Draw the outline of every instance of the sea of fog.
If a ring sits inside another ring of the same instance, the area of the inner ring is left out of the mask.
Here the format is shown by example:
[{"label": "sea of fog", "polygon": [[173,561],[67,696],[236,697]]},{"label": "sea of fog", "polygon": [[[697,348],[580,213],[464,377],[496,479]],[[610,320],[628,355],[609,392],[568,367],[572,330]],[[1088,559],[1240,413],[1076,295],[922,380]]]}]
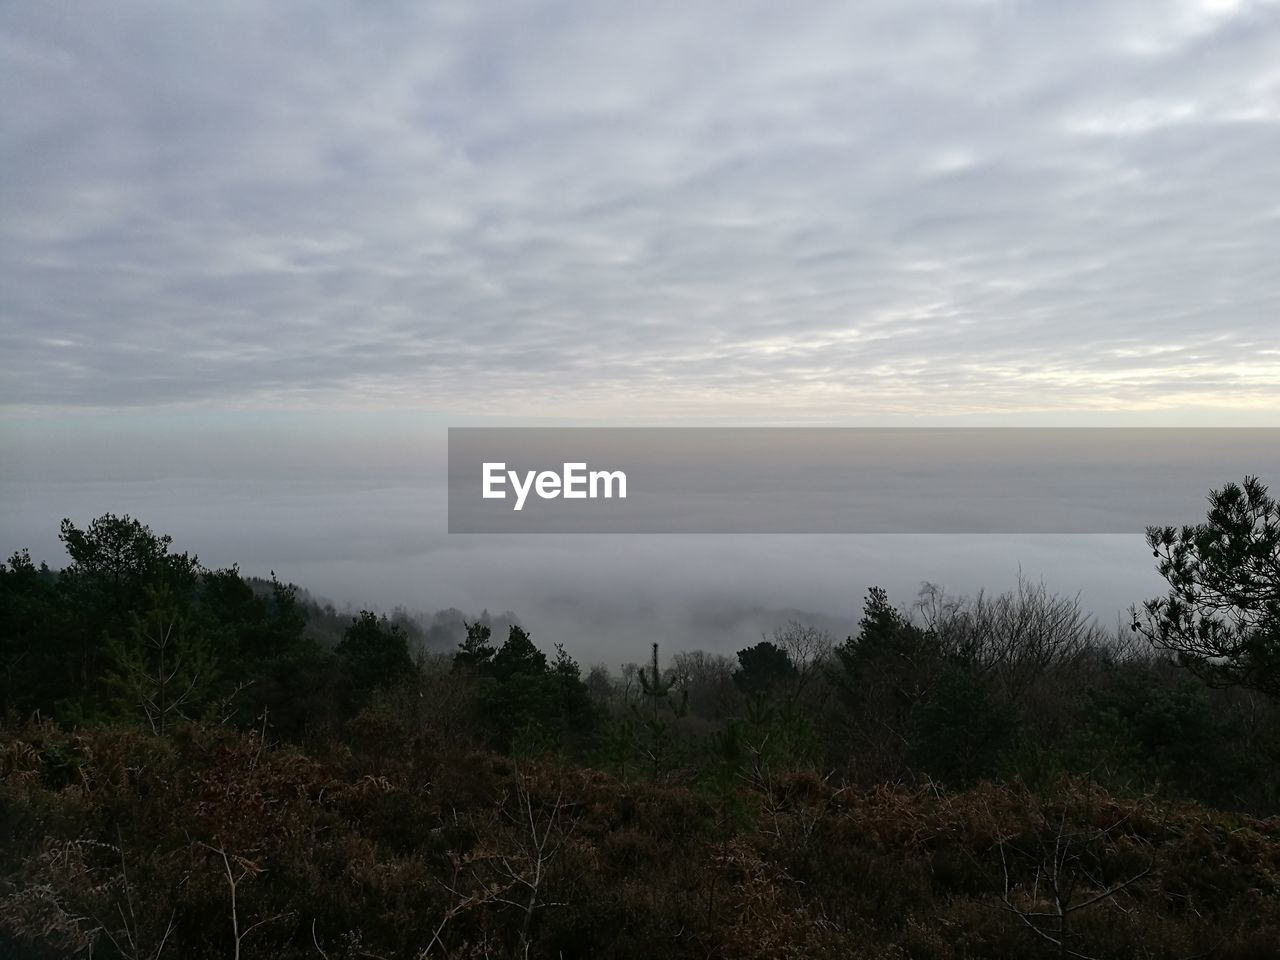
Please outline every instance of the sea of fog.
[{"label": "sea of fog", "polygon": [[883,585],[897,603],[910,604],[926,580],[957,594],[1010,589],[1020,573],[1079,600],[1108,627],[1128,605],[1159,593],[1160,582],[1140,535],[1080,535],[448,535],[443,491],[430,483],[384,486],[364,479],[217,476],[84,480],[15,478],[0,479],[0,547],[6,555],[23,546],[55,568],[66,559],[56,535],[63,516],[82,525],[103,512],[127,513],[174,537],[174,548],[194,552],[208,566],[239,565],[243,574],[280,576],[343,608],[429,612],[453,606],[468,614],[513,612],[546,650],[557,640],[585,663],[640,660],[655,639],[667,650],[701,648],[730,654],[790,619],[810,620],[840,637],[852,630],[868,585]]}]

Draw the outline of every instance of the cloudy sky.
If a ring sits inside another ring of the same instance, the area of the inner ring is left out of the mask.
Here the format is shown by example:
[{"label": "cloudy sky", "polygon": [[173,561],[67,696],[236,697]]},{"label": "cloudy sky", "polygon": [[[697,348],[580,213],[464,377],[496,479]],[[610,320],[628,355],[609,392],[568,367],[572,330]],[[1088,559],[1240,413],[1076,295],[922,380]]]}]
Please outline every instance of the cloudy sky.
[{"label": "cloudy sky", "polygon": [[1204,407],[1275,411],[1280,401],[1277,254],[1280,219],[1280,5],[1221,0],[1058,2],[657,3],[139,4],[120,0],[106,5],[10,3],[0,13],[2,124],[0,396],[12,412],[191,405],[424,409],[466,413],[628,416],[838,416],[940,412],[1145,410]]},{"label": "cloudy sky", "polygon": [[[208,512],[251,481],[296,484],[350,476],[405,488],[418,460],[388,452],[459,422],[892,422],[957,417],[978,421],[1280,424],[1280,3],[1224,0],[1024,2],[881,0],[828,3],[135,3],[4,3],[0,15],[0,417],[5,547],[71,511],[149,506],[181,530],[234,532],[237,515]],[[54,485],[155,482],[157,477],[215,484],[183,508],[152,493]],[[248,530],[225,545],[227,563],[260,546]],[[353,563],[348,540],[334,539],[329,552]],[[424,538],[440,533],[436,514],[421,520]],[[310,526],[337,508],[316,502]]]}]

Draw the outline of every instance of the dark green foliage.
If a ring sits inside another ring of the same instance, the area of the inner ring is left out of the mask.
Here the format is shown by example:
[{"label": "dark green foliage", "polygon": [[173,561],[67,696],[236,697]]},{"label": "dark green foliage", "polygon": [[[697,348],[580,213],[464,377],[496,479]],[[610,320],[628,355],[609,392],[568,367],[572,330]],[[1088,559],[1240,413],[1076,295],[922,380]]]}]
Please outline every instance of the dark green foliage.
[{"label": "dark green foliage", "polygon": [[67,677],[66,695],[55,707],[59,714],[88,720],[108,708],[101,681],[109,669],[109,640],[123,641],[134,628],[134,614],[147,608],[149,590],[166,589],[176,611],[185,615],[193,605],[200,574],[197,560],[187,554],[170,554],[171,537],[154,534],[149,527],[127,516],[104,514],[81,530],[69,520],[62,521],[60,536],[71,561],[57,579],[61,607],[66,615],[65,628],[56,639],[59,649],[57,655],[64,663]]},{"label": "dark green foliage", "polygon": [[7,564],[0,564],[0,668],[0,711],[24,714],[65,695],[67,679],[58,655],[59,640],[65,631],[65,613],[58,601],[55,575],[42,565],[39,569],[34,565],[27,550],[12,554]]},{"label": "dark green foliage", "polygon": [[547,656],[535,646],[527,632],[517,625],[511,625],[507,639],[492,658],[491,673],[500,682],[509,681],[518,676],[539,677],[547,672]]},{"label": "dark green foliage", "polygon": [[900,714],[906,713],[923,699],[936,674],[942,651],[934,635],[911,622],[890,604],[883,588],[873,587],[868,592],[858,633],[834,649],[842,671],[837,680],[846,699],[855,704],[868,704],[875,700],[882,701],[882,706]]},{"label": "dark green foliage", "polygon": [[205,575],[204,586],[205,627],[220,652],[220,669],[228,713],[242,722],[255,722],[261,717],[268,718],[270,727],[281,735],[301,740],[310,726],[332,710],[324,704],[334,702],[332,658],[310,634],[308,615],[298,601],[296,586],[281,583],[273,573],[269,581],[248,582],[233,568]]},{"label": "dark green foliage", "polygon": [[550,673],[557,698],[556,711],[562,719],[563,733],[586,733],[596,726],[596,710],[585,684],[582,679],[580,666],[574,658],[568,654],[563,645],[556,643],[556,657],[551,664]]},{"label": "dark green foliage", "polygon": [[353,620],[335,651],[357,699],[364,702],[375,689],[393,685],[409,676],[414,667],[406,635],[399,625],[392,623],[386,618],[366,610]]},{"label": "dark green foliage", "polygon": [[109,637],[107,647],[108,666],[105,683],[112,695],[112,704],[117,715],[125,717],[143,716],[154,733],[162,734],[176,722],[193,718],[210,703],[217,688],[217,662],[212,648],[200,628],[183,613],[167,584],[147,591],[147,605],[140,614],[134,614],[131,628],[124,638]]},{"label": "dark green foliage", "polygon": [[[1251,705],[1228,696],[1221,696],[1187,679],[1151,667],[1120,672],[1088,692],[1082,727],[1072,740],[1072,768],[1097,770],[1100,777],[1118,786],[1164,786],[1167,790],[1231,808],[1244,803],[1253,786],[1267,783],[1265,767],[1275,759],[1275,745],[1261,742],[1250,726]],[[1272,740],[1280,731],[1271,725]]]},{"label": "dark green foliage", "polygon": [[454,656],[454,664],[458,667],[487,671],[497,650],[490,644],[491,630],[490,625],[478,622],[464,622],[466,635]]},{"label": "dark green foliage", "polygon": [[927,700],[920,704],[914,723],[909,763],[928,775],[949,785],[962,786],[996,774],[1003,754],[1009,747],[1016,728],[1013,712],[998,700],[990,683],[960,667],[953,666],[942,671]]},{"label": "dark green foliage", "polygon": [[1170,585],[1168,595],[1146,602],[1142,620],[1135,616],[1134,629],[1143,633],[1157,648],[1171,652],[1183,663],[1214,684],[1245,685],[1280,699],[1280,505],[1256,477],[1247,477],[1242,485],[1231,483],[1210,494],[1206,522],[1193,527],[1149,527],[1147,537],[1160,572]]},{"label": "dark green foliage", "polygon": [[672,764],[676,751],[673,722],[687,713],[688,690],[681,690],[678,697],[672,696],[676,689],[672,672],[662,672],[659,660],[659,646],[656,642],[651,645],[651,662],[648,668],[641,668],[637,671],[642,697],[648,703],[643,709],[639,703],[632,702],[627,705],[633,717],[619,728],[628,739],[623,749],[642,766],[647,768],[652,779],[660,780]]},{"label": "dark green foliage", "polygon": [[84,618],[93,620],[108,635],[120,635],[129,628],[131,614],[144,607],[146,590],[164,586],[183,601],[190,596],[200,578],[197,559],[186,554],[170,554],[171,536],[154,534],[149,527],[129,517],[106,514],[94,520],[83,531],[68,520],[62,521],[60,537],[72,562],[61,573],[58,584]]},{"label": "dark green foliage", "polygon": [[[452,682],[413,662],[408,619],[363,613],[335,636],[333,609],[323,609],[275,579],[247,581],[235,567],[209,571],[135,519],[106,515],[83,529],[63,524],[71,564],[57,573],[18,552],[0,570],[0,642],[5,710],[22,717],[38,710],[68,723],[126,719],[159,731],[176,721],[211,717],[302,742],[324,742],[342,734],[362,711],[398,700],[416,714],[448,698],[456,734],[505,750],[593,756],[624,777],[699,779],[708,744],[721,735],[737,737],[750,777],[800,767],[836,773],[856,783],[924,778],[955,788],[994,776],[1046,783],[1063,772],[1087,772],[1118,791],[1158,790],[1243,809],[1272,810],[1280,799],[1275,711],[1237,694],[1186,682],[1154,661],[1114,647],[1072,604],[1022,583],[1017,592],[968,604],[931,591],[919,617],[894,607],[881,589],[871,589],[856,633],[833,651],[818,633],[797,623],[740,652],[736,672],[727,659],[703,654],[677,655],[672,669],[662,670],[655,649],[646,668],[632,668],[629,695],[601,673],[590,696],[577,662],[559,645],[551,659],[514,623],[499,646],[492,642],[488,614],[470,623],[452,659]],[[1228,497],[1224,508],[1267,509],[1256,487]],[[414,701],[407,690],[433,690]]]},{"label": "dark green foliage", "polygon": [[747,694],[769,693],[795,678],[797,671],[786,651],[770,641],[763,640],[752,646],[738,651],[737,656],[740,667],[733,675],[733,680],[738,689]]},{"label": "dark green foliage", "polygon": [[239,680],[251,680],[270,664],[307,654],[309,645],[304,636],[306,617],[298,605],[296,588],[279,582],[273,574],[264,591],[243,578],[235,566],[222,570],[205,572],[201,578],[200,605],[206,621],[206,631],[211,634],[230,675]]},{"label": "dark green foliage", "polygon": [[758,778],[768,778],[774,771],[814,767],[821,759],[822,743],[813,722],[793,701],[771,698],[762,692],[744,698],[742,717],[730,722],[737,728],[741,746],[746,752],[751,774]]},{"label": "dark green foliage", "polygon": [[296,589],[274,580],[249,583],[233,568],[210,572],[192,556],[170,552],[171,540],[133,519],[107,514],[82,529],[64,520],[61,536],[72,562],[59,573],[35,567],[24,552],[0,568],[0,648],[4,654],[3,709],[23,715],[36,711],[74,722],[127,717],[147,724],[161,716],[213,711],[248,723],[270,712],[274,729],[302,736],[317,696],[324,696],[326,684],[318,681],[317,668],[325,658],[305,634],[306,618],[296,602]]},{"label": "dark green foliage", "polygon": [[556,656],[551,664],[522,627],[511,623],[506,640],[496,651],[490,642],[490,626],[478,622],[466,624],[467,635],[453,656],[453,671],[475,679],[479,725],[486,730],[489,742],[503,749],[517,748],[522,753],[541,753],[568,741],[582,742],[596,724],[596,713],[575,660],[557,643]]},{"label": "dark green foliage", "polygon": [[919,709],[928,701],[942,665],[941,649],[934,635],[911,622],[890,604],[884,590],[874,586],[868,593],[858,633],[835,648],[837,668],[832,675],[845,706],[848,734],[875,778],[897,778],[905,775],[915,740]]}]

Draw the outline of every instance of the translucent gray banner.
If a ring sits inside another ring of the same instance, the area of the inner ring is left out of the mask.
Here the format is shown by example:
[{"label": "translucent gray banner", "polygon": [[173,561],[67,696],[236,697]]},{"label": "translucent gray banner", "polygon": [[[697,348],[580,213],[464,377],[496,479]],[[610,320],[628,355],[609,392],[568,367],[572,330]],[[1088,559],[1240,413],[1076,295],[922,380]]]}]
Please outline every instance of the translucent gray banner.
[{"label": "translucent gray banner", "polygon": [[453,428],[449,429],[448,524],[450,533],[1140,533],[1149,525],[1193,523],[1203,519],[1207,492],[1249,474],[1280,482],[1280,429],[1270,428]]}]

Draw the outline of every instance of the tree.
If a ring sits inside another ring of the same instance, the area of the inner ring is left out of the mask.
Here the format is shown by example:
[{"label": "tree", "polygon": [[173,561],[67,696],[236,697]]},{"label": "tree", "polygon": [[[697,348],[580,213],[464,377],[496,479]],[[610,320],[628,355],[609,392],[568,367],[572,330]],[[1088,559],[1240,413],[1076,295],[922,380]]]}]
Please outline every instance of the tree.
[{"label": "tree", "polygon": [[889,602],[886,592],[881,587],[872,587],[868,592],[858,632],[834,649],[840,670],[835,679],[848,700],[855,702],[866,702],[878,693],[907,709],[925,700],[938,672],[941,654],[936,634],[913,623]]},{"label": "tree", "polygon": [[547,666],[547,656],[534,645],[528,633],[522,628],[514,624],[509,627],[508,638],[493,657],[492,662],[493,673],[501,681],[506,681],[518,675],[539,675],[545,673]]},{"label": "tree", "polygon": [[659,643],[653,642],[651,649],[651,666],[649,670],[638,668],[638,674],[643,696],[650,700],[650,711],[642,712],[635,703],[630,705],[633,716],[641,726],[628,725],[628,731],[639,736],[636,746],[641,756],[652,764],[654,780],[658,779],[667,760],[672,747],[671,726],[661,714],[661,705],[665,702],[670,709],[672,716],[683,716],[687,709],[688,689],[682,690],[679,700],[673,700],[671,696],[675,688],[673,675],[669,672],[665,674],[660,670]]},{"label": "tree", "polygon": [[352,685],[358,693],[366,695],[377,688],[389,686],[413,672],[414,664],[408,650],[407,637],[399,626],[364,609],[348,628],[335,651],[346,665]]},{"label": "tree", "polygon": [[947,664],[927,699],[916,709],[911,727],[908,760],[911,766],[950,786],[966,785],[980,778],[995,776],[1003,751],[1008,747],[1011,736],[1017,728],[1012,710],[995,696],[991,681],[958,664]]},{"label": "tree", "polygon": [[[1128,824],[1129,812],[1099,828],[1100,811],[1095,814],[1093,794],[1086,788],[1083,797],[1066,796],[1057,800],[1058,810],[1047,809],[1042,801],[1028,796],[1027,813],[1036,829],[1030,830],[1032,844],[1018,845],[1005,836],[1001,823],[991,821],[1005,882],[1000,904],[1040,940],[1051,944],[1057,957],[1093,960],[1092,956],[1071,947],[1078,935],[1076,915],[1094,906],[1111,904],[1126,914],[1131,911],[1125,892],[1149,874],[1157,861],[1149,843]],[[1139,865],[1117,876],[1117,867],[1136,860]],[[1028,876],[1020,883],[1014,878],[1024,870]],[[1128,856],[1117,856],[1120,847]]]},{"label": "tree", "polygon": [[65,719],[87,719],[104,706],[102,681],[113,665],[109,649],[111,643],[128,643],[134,628],[134,615],[151,607],[153,590],[167,589],[167,602],[185,617],[190,613],[201,571],[195,557],[170,552],[171,537],[155,534],[150,527],[130,517],[106,513],[81,530],[67,518],[62,521],[59,536],[72,560],[57,578],[58,603],[66,619],[48,640],[58,648],[50,659],[57,662],[64,696],[57,704],[57,712]]},{"label": "tree", "polygon": [[643,695],[649,699],[653,722],[657,722],[661,705],[664,701],[668,702],[674,687],[674,678],[669,675],[664,675],[660,668],[659,657],[659,643],[653,642],[651,652],[651,668],[647,671],[643,668],[639,669],[638,673]]},{"label": "tree", "polygon": [[1246,686],[1280,700],[1280,506],[1257,477],[1246,477],[1242,485],[1231,483],[1210,494],[1206,522],[1193,526],[1148,528],[1147,541],[1170,588],[1165,596],[1146,601],[1142,614],[1134,612],[1133,629],[1143,635],[1156,648],[1173,654],[1175,660],[1215,686]]},{"label": "tree", "polygon": [[216,646],[229,715],[243,722],[255,722],[265,714],[275,732],[299,737],[313,717],[326,715],[333,704],[332,673],[325,665],[332,655],[322,649],[307,632],[308,615],[298,601],[297,587],[279,582],[273,571],[269,581],[243,579],[235,566],[203,574],[200,609],[205,633]]},{"label": "tree", "polygon": [[556,654],[549,671],[551,681],[557,691],[558,707],[562,724],[567,730],[582,731],[593,726],[595,718],[595,707],[588,690],[581,678],[581,669],[576,660],[567,652],[562,644],[555,643]]},{"label": "tree", "polygon": [[908,617],[891,605],[884,589],[872,586],[866,598],[858,633],[835,648],[837,668],[832,677],[847,710],[847,733],[867,775],[876,778],[901,777],[908,772],[908,759],[914,743],[919,710],[933,695],[944,665],[935,633],[913,624]]},{"label": "tree", "polygon": [[833,648],[832,638],[828,632],[808,624],[793,620],[782,627],[774,630],[772,638],[774,645],[785,651],[795,671],[793,696],[797,698],[803,695],[814,680],[821,679],[830,666]]},{"label": "tree", "polygon": [[85,530],[78,528],[68,518],[62,521],[59,537],[64,544],[71,561],[60,579],[60,585],[83,604],[92,606],[99,619],[107,619],[108,632],[118,633],[128,628],[129,612],[140,608],[146,590],[164,581],[178,592],[189,589],[195,584],[199,566],[196,557],[168,552],[173,538],[167,535],[157,535],[149,527],[130,517],[107,513],[93,520]]},{"label": "tree", "polygon": [[523,752],[538,753],[550,746],[562,729],[557,682],[549,671],[546,655],[534,644],[528,632],[518,625],[511,624],[505,641],[488,662],[485,671],[491,682],[480,694],[480,701],[497,744]]},{"label": "tree", "polygon": [[1032,582],[1020,574],[1015,590],[991,596],[981,590],[974,599],[950,597],[937,584],[923,584],[916,606],[928,631],[936,637],[940,652],[950,661],[983,678],[993,681],[1004,703],[1014,706],[1025,699],[1043,699],[1054,673],[1066,669],[1096,648],[1111,646],[1112,639],[1081,607],[1079,598],[1053,594],[1043,582]]},{"label": "tree", "polygon": [[491,632],[490,626],[479,621],[473,622],[464,622],[466,635],[454,655],[454,667],[482,670],[490,666],[496,651],[490,642]]},{"label": "tree", "polygon": [[26,712],[53,700],[60,689],[63,673],[57,636],[60,625],[59,609],[56,602],[55,575],[45,566],[36,567],[26,549],[13,554],[7,564],[0,562],[0,714],[11,709]]},{"label": "tree", "polygon": [[296,656],[304,645],[305,614],[298,608],[296,586],[282,584],[272,572],[270,581],[251,582],[244,579],[235,565],[226,569],[202,572],[200,586],[200,611],[206,622],[207,631],[216,637],[220,651],[225,651],[226,659],[233,659],[236,670],[243,675],[255,675],[266,664]]},{"label": "tree", "polygon": [[734,661],[725,655],[698,650],[688,652],[678,652],[673,657],[670,671],[675,685],[688,700],[690,714],[708,719],[719,719],[730,714],[736,709],[738,700],[732,678],[735,670]]},{"label": "tree", "polygon": [[797,671],[786,650],[771,641],[763,640],[736,653],[741,668],[733,674],[734,684],[743,692],[749,694],[769,693],[796,676]]},{"label": "tree", "polygon": [[107,678],[108,686],[117,691],[117,702],[126,714],[141,711],[154,733],[162,735],[175,720],[189,719],[192,710],[208,699],[213,687],[215,661],[209,645],[198,631],[190,630],[169,589],[163,586],[150,591],[150,608],[141,616],[135,616],[133,628],[127,638],[111,638],[107,652],[111,665]]}]

